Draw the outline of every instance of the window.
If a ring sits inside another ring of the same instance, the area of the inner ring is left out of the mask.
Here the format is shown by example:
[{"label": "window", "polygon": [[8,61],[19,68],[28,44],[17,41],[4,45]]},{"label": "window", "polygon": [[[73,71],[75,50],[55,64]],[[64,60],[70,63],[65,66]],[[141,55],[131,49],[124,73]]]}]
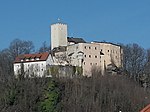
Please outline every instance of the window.
[{"label": "window", "polygon": [[34,61],[34,58],[29,59],[32,61]]},{"label": "window", "polygon": [[96,50],[97,50],[96,46],[95,49]]},{"label": "window", "polygon": [[89,64],[92,65],[92,63]]},{"label": "window", "polygon": [[75,48],[78,49],[78,46]]},{"label": "window", "polygon": [[109,53],[109,50],[108,51]]},{"label": "window", "polygon": [[97,56],[94,57],[97,58]]},{"label": "window", "polygon": [[91,58],[91,55],[89,55],[89,58]]},{"label": "window", "polygon": [[88,48],[91,49],[91,47]]},{"label": "window", "polygon": [[97,63],[94,64],[97,65]]},{"label": "window", "polygon": [[84,55],[85,57],[87,56],[85,55]]},{"label": "window", "polygon": [[29,61],[29,59],[26,59],[26,61]]},{"label": "window", "polygon": [[84,48],[86,49],[86,45]]},{"label": "window", "polygon": [[41,58],[36,58],[36,60],[39,60]]},{"label": "window", "polygon": [[85,66],[85,61],[84,64]]}]

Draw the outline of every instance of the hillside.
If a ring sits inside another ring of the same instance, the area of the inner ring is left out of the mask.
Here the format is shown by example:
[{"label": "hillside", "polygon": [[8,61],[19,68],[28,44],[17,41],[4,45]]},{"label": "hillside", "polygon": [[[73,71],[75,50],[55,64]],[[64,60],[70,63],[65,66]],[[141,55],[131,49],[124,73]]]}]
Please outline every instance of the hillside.
[{"label": "hillside", "polygon": [[150,103],[150,89],[145,90],[138,84],[125,76],[114,76],[108,75],[102,76],[97,73],[93,77],[89,78],[85,77],[76,77],[72,79],[66,78],[29,78],[13,79],[2,82],[0,82],[0,112],[9,112],[13,111],[20,112],[117,112],[120,110],[124,112],[137,112],[145,106]]}]

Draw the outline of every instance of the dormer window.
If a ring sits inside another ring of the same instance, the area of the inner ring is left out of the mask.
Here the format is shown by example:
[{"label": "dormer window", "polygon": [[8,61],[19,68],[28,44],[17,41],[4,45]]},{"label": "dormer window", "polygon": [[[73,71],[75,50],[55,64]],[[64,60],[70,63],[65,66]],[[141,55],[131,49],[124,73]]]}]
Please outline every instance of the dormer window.
[{"label": "dormer window", "polygon": [[34,58],[29,59],[32,61],[34,61]]},{"label": "dormer window", "polygon": [[22,62],[25,60],[21,59],[21,63]]},{"label": "dormer window", "polygon": [[39,58],[36,58],[36,60],[39,60]]},{"label": "dormer window", "polygon": [[26,59],[26,61],[29,61],[29,59]]}]

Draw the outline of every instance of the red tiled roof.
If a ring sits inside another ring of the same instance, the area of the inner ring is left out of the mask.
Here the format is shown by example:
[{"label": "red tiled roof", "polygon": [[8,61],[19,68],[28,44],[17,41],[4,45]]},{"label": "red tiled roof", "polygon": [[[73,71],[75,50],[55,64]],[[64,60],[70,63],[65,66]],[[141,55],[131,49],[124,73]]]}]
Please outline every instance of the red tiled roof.
[{"label": "red tiled roof", "polygon": [[[49,53],[47,52],[43,52],[45,53],[31,54],[24,54],[16,57],[15,61],[13,62],[16,63],[27,62],[31,62],[42,61],[46,61],[49,55]],[[28,59],[28,61],[25,60]],[[38,58],[38,59],[37,60],[37,58]]]},{"label": "red tiled roof", "polygon": [[150,112],[150,104],[147,106],[142,110],[139,112]]}]

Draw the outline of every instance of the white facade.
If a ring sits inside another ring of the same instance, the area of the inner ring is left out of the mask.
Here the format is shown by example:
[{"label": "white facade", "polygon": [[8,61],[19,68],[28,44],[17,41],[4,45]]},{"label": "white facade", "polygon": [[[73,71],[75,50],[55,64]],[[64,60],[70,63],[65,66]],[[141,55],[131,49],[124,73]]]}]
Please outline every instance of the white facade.
[{"label": "white facade", "polygon": [[52,24],[51,27],[51,49],[55,48],[56,47],[63,46],[67,46],[67,25],[62,23],[55,23],[57,24]]},{"label": "white facade", "polygon": [[40,77],[44,76],[44,72],[46,69],[46,61],[42,61],[38,62],[31,62],[21,63],[23,64],[19,63],[14,64],[14,72],[16,76],[19,74],[21,74],[21,65],[24,69],[24,73],[25,77],[27,75],[30,77],[35,76]]},{"label": "white facade", "polygon": [[20,73],[21,75],[21,69],[25,70],[23,72],[26,78],[26,76],[32,77],[36,77],[34,76],[38,77],[42,77],[46,75],[46,66],[49,65],[53,65],[53,62],[50,54],[47,59],[42,61],[38,60],[38,59],[34,61],[27,60],[23,62],[20,62],[14,63],[14,75],[17,77]]}]

